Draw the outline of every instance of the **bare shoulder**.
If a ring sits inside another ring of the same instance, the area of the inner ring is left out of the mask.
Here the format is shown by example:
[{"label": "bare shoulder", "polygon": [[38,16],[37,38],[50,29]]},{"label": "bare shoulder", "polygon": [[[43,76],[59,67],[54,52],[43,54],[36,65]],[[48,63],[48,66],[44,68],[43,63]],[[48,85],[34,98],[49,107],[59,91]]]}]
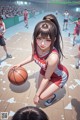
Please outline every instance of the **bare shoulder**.
[{"label": "bare shoulder", "polygon": [[51,53],[48,58],[47,60],[48,64],[55,64],[59,62],[59,55],[56,53]]}]

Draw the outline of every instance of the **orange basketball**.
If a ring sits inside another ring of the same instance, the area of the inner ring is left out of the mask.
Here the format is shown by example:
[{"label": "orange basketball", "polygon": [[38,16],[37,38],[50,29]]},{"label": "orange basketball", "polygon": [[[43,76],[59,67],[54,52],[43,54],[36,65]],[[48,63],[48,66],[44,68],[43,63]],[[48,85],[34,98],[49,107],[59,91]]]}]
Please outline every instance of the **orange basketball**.
[{"label": "orange basketball", "polygon": [[26,82],[27,78],[28,78],[28,74],[26,70],[22,67],[14,67],[10,69],[8,73],[8,78],[11,83],[15,85],[20,85]]}]

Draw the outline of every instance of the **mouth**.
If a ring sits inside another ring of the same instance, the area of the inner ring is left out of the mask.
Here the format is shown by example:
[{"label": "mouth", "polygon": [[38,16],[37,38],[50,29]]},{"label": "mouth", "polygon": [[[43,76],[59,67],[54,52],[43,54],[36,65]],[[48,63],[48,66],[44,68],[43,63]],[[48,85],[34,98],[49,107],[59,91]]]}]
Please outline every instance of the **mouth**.
[{"label": "mouth", "polygon": [[45,48],[45,46],[43,45],[41,45],[41,48]]}]

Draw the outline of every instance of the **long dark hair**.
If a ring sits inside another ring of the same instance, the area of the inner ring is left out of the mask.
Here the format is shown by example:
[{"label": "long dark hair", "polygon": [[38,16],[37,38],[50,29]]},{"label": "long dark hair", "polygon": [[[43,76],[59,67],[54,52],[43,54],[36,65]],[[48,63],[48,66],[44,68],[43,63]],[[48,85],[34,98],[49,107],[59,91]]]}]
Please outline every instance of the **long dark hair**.
[{"label": "long dark hair", "polygon": [[49,35],[51,40],[50,53],[52,50],[54,46],[57,50],[59,54],[60,59],[62,55],[63,57],[63,55],[60,45],[60,39],[61,33],[60,35],[59,27],[57,23],[53,22],[50,20],[46,20],[48,19],[44,20],[38,23],[35,27],[33,35],[34,45],[34,49],[37,53],[36,43],[36,39],[39,34],[41,34],[41,36],[48,36]]},{"label": "long dark hair", "polygon": [[23,108],[22,108],[17,111],[12,118],[12,120],[48,120],[48,117],[46,113],[40,109],[36,107],[32,106],[28,106]]},{"label": "long dark hair", "polygon": [[47,37],[49,34],[49,36],[51,40],[51,44],[49,53],[50,52],[51,52],[53,48],[54,44],[54,41],[56,37],[57,33],[57,29],[54,23],[49,22],[51,21],[47,21],[43,20],[45,21],[40,21],[35,27],[33,35],[34,45],[34,49],[36,52],[37,54],[37,51],[36,40],[39,34],[41,34],[42,37]]},{"label": "long dark hair", "polygon": [[44,15],[43,20],[48,20],[52,22],[56,25],[57,29],[57,34],[56,39],[57,39],[55,43],[54,44],[55,47],[58,51],[60,55],[60,58],[62,56],[63,57],[64,56],[62,52],[61,45],[60,47],[61,43],[59,42],[62,42],[62,48],[63,46],[63,42],[61,33],[59,24],[57,18],[56,19],[55,15],[51,14],[49,14],[45,16]]}]

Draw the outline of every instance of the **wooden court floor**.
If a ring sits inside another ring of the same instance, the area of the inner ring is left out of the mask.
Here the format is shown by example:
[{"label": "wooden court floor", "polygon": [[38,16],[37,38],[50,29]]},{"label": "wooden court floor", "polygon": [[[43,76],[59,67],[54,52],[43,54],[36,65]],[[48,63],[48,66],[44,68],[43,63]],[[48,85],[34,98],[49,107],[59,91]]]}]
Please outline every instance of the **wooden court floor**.
[{"label": "wooden court floor", "polygon": [[[18,109],[23,107],[31,105],[35,106],[33,102],[33,99],[36,91],[36,87],[38,75],[40,69],[38,65],[37,65],[33,62],[29,64],[24,66],[28,73],[28,79],[23,85],[17,86],[14,85],[9,82],[7,75],[10,68],[12,66],[16,64],[17,64],[23,60],[28,56],[31,54],[31,49],[32,33],[22,32],[20,33],[18,33],[13,36],[6,41],[8,51],[12,54],[13,57],[8,59],[5,58],[5,53],[2,47],[0,47],[0,58],[2,62],[1,61],[0,70],[0,120],[5,116],[3,112],[8,113],[8,120],[11,120],[11,118]],[[68,81],[65,86],[61,90],[56,93],[57,97],[57,98],[56,102],[52,105],[46,108],[41,100],[39,104],[37,107],[39,107],[44,111],[45,111],[49,117],[49,120],[80,120],[80,68],[78,69],[75,68],[75,63],[77,56],[77,46],[76,44],[73,48],[71,39],[69,37],[65,37],[64,39],[63,37],[64,46],[63,50],[65,57],[62,62],[68,69],[69,71],[69,77]]]}]

